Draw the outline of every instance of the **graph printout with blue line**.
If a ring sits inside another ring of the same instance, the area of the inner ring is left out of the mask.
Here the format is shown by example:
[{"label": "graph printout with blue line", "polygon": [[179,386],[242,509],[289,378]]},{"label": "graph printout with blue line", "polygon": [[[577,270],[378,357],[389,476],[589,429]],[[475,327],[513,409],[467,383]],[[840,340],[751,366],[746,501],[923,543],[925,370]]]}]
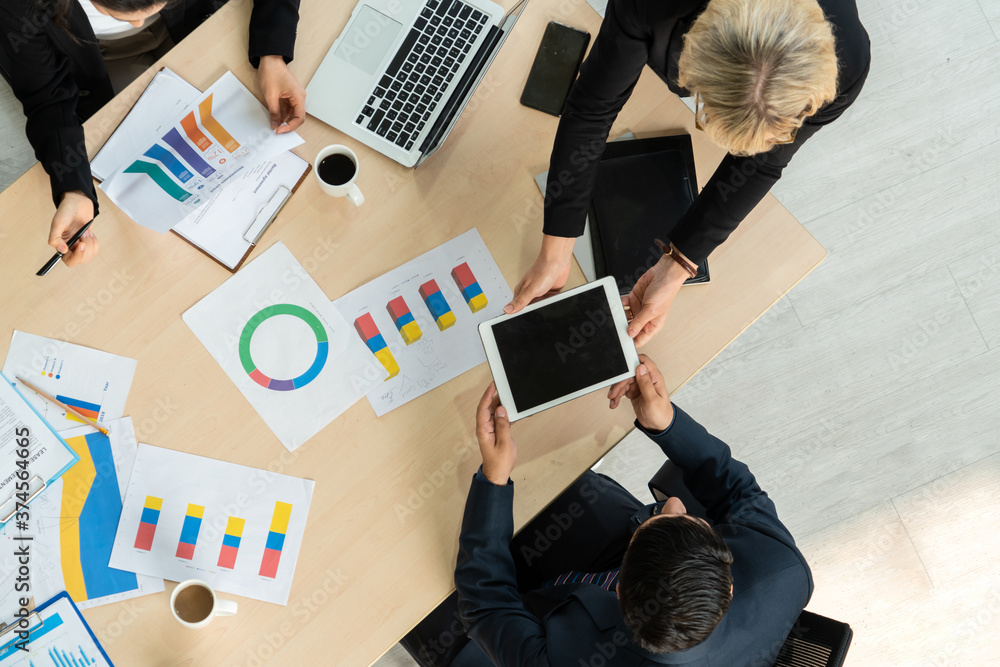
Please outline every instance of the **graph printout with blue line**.
[{"label": "graph printout with blue line", "polygon": [[39,608],[38,614],[43,622],[29,629],[28,651],[20,650],[15,643],[21,640],[4,638],[0,643],[0,667],[113,667],[102,648],[98,644],[83,619],[66,596],[59,596]]}]

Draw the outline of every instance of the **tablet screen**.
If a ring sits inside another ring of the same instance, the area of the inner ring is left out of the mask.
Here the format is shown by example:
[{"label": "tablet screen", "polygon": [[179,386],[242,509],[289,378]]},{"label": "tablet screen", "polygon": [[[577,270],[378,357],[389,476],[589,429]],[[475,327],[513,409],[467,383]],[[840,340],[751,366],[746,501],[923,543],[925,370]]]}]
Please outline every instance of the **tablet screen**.
[{"label": "tablet screen", "polygon": [[522,412],[629,371],[604,288],[597,286],[579,294],[495,324],[491,327],[517,411]]}]

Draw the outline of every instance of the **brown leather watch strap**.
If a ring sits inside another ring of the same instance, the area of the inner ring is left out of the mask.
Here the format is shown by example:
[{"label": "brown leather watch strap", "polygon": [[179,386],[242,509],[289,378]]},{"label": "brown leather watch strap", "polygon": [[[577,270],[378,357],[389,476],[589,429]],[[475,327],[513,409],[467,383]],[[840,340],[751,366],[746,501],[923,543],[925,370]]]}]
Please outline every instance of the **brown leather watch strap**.
[{"label": "brown leather watch strap", "polygon": [[667,243],[658,238],[653,241],[660,250],[667,256],[680,265],[689,275],[693,279],[697,274],[697,267],[684,258],[672,243]]}]

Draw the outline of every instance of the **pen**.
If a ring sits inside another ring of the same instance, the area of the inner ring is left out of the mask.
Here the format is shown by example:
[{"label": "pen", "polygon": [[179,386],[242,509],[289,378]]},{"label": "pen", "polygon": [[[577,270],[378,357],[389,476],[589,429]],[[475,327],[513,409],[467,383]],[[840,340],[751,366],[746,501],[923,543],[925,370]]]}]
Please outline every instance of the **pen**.
[{"label": "pen", "polygon": [[[56,252],[52,257],[36,274],[38,276],[44,276],[62,259],[63,253]],[[76,243],[89,228],[94,221],[94,218],[82,227],[71,237],[67,243],[67,247],[70,248]]]},{"label": "pen", "polygon": [[99,425],[93,420],[80,413],[71,407],[61,402],[19,377],[15,378],[28,388],[49,401],[67,411],[68,414],[72,414],[98,430],[105,435],[110,435],[108,430]]}]

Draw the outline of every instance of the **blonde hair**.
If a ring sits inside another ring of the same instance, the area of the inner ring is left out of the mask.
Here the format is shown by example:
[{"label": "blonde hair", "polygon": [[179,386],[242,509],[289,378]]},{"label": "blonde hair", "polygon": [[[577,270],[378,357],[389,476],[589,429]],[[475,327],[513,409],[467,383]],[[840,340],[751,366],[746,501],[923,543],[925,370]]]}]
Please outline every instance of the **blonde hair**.
[{"label": "blonde hair", "polygon": [[786,140],[806,119],[836,97],[838,65],[832,28],[815,0],[710,0],[705,10],[696,20],[686,35],[678,66],[678,83],[703,99],[706,118],[702,120],[704,130],[715,143],[736,155],[751,155],[767,151],[778,141]]}]

